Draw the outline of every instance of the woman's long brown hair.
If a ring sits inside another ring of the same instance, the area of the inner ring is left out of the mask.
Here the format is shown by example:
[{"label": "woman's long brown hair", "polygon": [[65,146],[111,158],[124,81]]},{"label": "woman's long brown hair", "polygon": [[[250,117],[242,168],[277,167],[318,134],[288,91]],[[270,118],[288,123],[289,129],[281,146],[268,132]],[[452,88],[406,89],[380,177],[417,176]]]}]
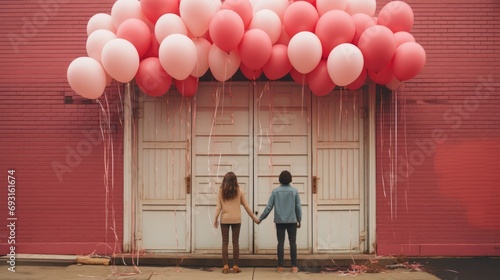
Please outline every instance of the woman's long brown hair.
[{"label": "woman's long brown hair", "polygon": [[232,172],[227,172],[224,177],[221,186],[222,196],[223,200],[228,200],[233,199],[237,196],[239,187],[236,175]]}]

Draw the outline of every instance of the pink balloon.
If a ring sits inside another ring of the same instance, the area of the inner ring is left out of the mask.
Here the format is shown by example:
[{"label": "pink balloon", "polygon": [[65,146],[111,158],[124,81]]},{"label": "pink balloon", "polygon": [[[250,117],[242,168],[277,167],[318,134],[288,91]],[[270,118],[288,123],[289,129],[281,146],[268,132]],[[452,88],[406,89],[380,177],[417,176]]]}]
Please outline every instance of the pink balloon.
[{"label": "pink balloon", "polygon": [[199,80],[197,77],[189,76],[184,80],[175,80],[175,84],[176,88],[182,96],[186,97],[190,97],[194,96],[197,92],[198,88]]},{"label": "pink balloon", "polygon": [[67,70],[67,79],[70,86],[76,93],[86,98],[93,99],[99,98],[103,93],[106,86],[106,75],[105,71],[99,62],[92,58],[88,57],[78,57],[71,62]]},{"label": "pink balloon", "polygon": [[331,79],[328,73],[327,64],[326,60],[321,60],[318,65],[313,71],[308,74],[308,85],[314,95],[319,96],[323,96],[328,94],[335,89],[335,84]]},{"label": "pink balloon", "polygon": [[402,44],[408,42],[415,42],[415,38],[409,33],[404,31],[400,31],[395,33],[394,33],[396,44],[396,48],[400,46]]},{"label": "pink balloon", "polygon": [[351,16],[343,11],[337,10],[333,10],[327,12],[320,17],[318,21],[316,26],[315,33],[321,41],[323,50],[322,55],[323,58],[327,58],[331,51],[338,45],[344,43],[350,43],[353,39],[355,32],[355,25],[353,20]]},{"label": "pink balloon", "polygon": [[276,80],[281,78],[287,75],[291,70],[292,66],[288,57],[288,47],[284,45],[278,44],[272,47],[272,53],[270,58],[263,68],[263,71],[266,77],[270,80]]},{"label": "pink balloon", "polygon": [[319,16],[317,11],[314,6],[307,2],[303,1],[298,1],[290,4],[286,10],[283,19],[283,24],[285,29],[289,35],[293,37],[297,33],[304,31],[314,32]]},{"label": "pink balloon", "polygon": [[141,7],[144,14],[154,25],[162,15],[170,13],[179,15],[179,0],[140,0]]},{"label": "pink balloon", "polygon": [[180,34],[172,34],[164,39],[160,44],[159,53],[159,58],[162,66],[169,75],[178,80],[183,80],[188,77],[196,66],[197,58],[197,50],[195,45],[191,39],[184,35]]},{"label": "pink balloon", "polygon": [[358,13],[351,16],[355,25],[355,33],[352,42],[354,45],[358,45],[359,39],[361,35],[367,28],[372,26],[375,25],[375,21],[374,21],[373,17],[367,15],[362,13]]},{"label": "pink balloon", "polygon": [[424,49],[420,44],[413,42],[404,43],[397,48],[392,62],[393,63],[392,67],[393,69],[394,75],[398,80],[403,81],[409,80],[419,74],[423,68],[426,62],[426,53]]},{"label": "pink balloon", "polygon": [[180,15],[188,29],[195,37],[201,37],[208,31],[210,22],[212,18],[219,9],[220,8],[217,4],[217,1],[209,0],[182,0],[179,7]]},{"label": "pink balloon", "polygon": [[291,38],[288,34],[284,28],[283,24],[281,28],[281,33],[279,38],[276,42],[275,44],[280,44],[287,45],[288,47],[289,41],[290,43]]},{"label": "pink balloon", "polygon": [[308,76],[307,74],[303,74],[297,71],[296,69],[292,68],[290,71],[290,75],[295,82],[302,85],[307,85],[308,83]]},{"label": "pink balloon", "polygon": [[87,36],[88,36],[95,31],[101,29],[105,29],[110,31],[114,33],[116,32],[116,29],[113,24],[112,21],[111,15],[103,13],[99,13],[97,14],[96,14],[90,18],[87,24]]},{"label": "pink balloon", "polygon": [[288,56],[293,67],[302,74],[306,74],[312,71],[317,66],[321,59],[322,53],[322,48],[321,43],[319,39],[314,33],[305,31],[304,32],[300,32],[293,36],[289,43],[288,48]]},{"label": "pink balloon", "polygon": [[133,18],[125,20],[123,23],[121,23],[117,30],[117,37],[125,39],[132,43],[137,50],[140,57],[141,57],[146,53],[150,46],[151,42],[151,34],[150,30],[146,24],[142,21],[138,19]]},{"label": "pink balloon", "polygon": [[116,35],[112,32],[108,30],[104,29],[100,29],[93,32],[93,33],[88,36],[86,44],[86,49],[88,56],[95,59],[99,62],[101,62],[101,56],[102,50],[105,44],[111,40],[116,38]]},{"label": "pink balloon", "polygon": [[150,46],[147,52],[143,55],[142,59],[144,59],[150,57],[158,57],[159,55],[159,47],[160,45],[156,39],[156,38],[153,32],[151,36],[151,41]]},{"label": "pink balloon", "polygon": [[209,26],[209,33],[212,40],[214,44],[218,46],[223,51],[229,52],[237,48],[243,37],[244,33],[244,25],[242,19],[235,11],[224,9],[217,12],[212,19]]},{"label": "pink balloon", "polygon": [[359,48],[363,54],[365,62],[366,68],[371,71],[378,72],[388,64],[393,57],[396,47],[394,35],[391,30],[384,26],[379,25],[375,25],[366,29],[361,35],[358,44]]},{"label": "pink balloon", "polygon": [[388,88],[392,90],[396,90],[400,89],[401,85],[402,87],[402,82],[398,80],[395,77],[392,81],[384,85]]},{"label": "pink balloon", "polygon": [[393,32],[403,31],[410,32],[413,26],[414,20],[414,15],[412,10],[410,6],[406,3],[402,1],[391,1],[384,6],[379,13],[377,21],[376,23],[387,27]]},{"label": "pink balloon", "polygon": [[363,86],[366,80],[367,74],[367,70],[364,68],[361,72],[359,76],[357,77],[355,81],[354,81],[350,84],[346,86],[347,89],[352,90],[356,90]]},{"label": "pink balloon", "polygon": [[241,62],[240,56],[236,50],[229,53],[223,51],[219,49],[216,45],[212,45],[209,52],[209,58],[208,56],[209,66],[212,74],[215,79],[221,82],[225,82],[235,74],[240,66]]},{"label": "pink balloon", "polygon": [[247,29],[252,19],[253,15],[253,9],[250,1],[248,0],[225,0],[223,4],[222,5],[222,9],[228,9],[233,11],[237,13],[241,18],[244,24],[244,28]]},{"label": "pink balloon", "polygon": [[204,75],[208,70],[209,68],[208,58],[210,49],[212,45],[209,41],[203,38],[193,38],[192,40],[196,47],[197,51],[197,62],[195,67],[191,75],[195,77],[200,77]]},{"label": "pink balloon", "polygon": [[363,69],[364,64],[363,57],[361,52],[356,46],[349,43],[344,43],[337,46],[333,49],[328,57],[327,63],[328,71],[330,77],[335,84],[341,86],[346,86],[355,81],[360,74]]},{"label": "pink balloon", "polygon": [[126,83],[130,82],[135,76],[139,67],[140,60],[139,59],[139,55],[133,44],[126,40],[121,38],[117,38],[108,42],[103,48],[101,56],[103,66],[106,71],[111,77],[119,82]]},{"label": "pink balloon", "polygon": [[172,79],[170,75],[164,70],[158,58],[154,57],[150,57],[145,59],[140,62],[139,68],[135,77],[135,80],[140,89],[145,93],[151,96],[161,96],[165,94],[169,89],[172,83]]},{"label": "pink balloon", "polygon": [[272,44],[271,40],[267,34],[263,31],[259,29],[253,29],[246,31],[239,47],[239,53],[242,62],[248,67],[253,70],[257,70],[262,68],[267,62],[271,56],[272,50]]},{"label": "pink balloon", "polygon": [[240,65],[240,69],[244,76],[249,80],[254,81],[260,78],[260,77],[262,73],[262,69],[254,70],[251,69],[242,63]]}]

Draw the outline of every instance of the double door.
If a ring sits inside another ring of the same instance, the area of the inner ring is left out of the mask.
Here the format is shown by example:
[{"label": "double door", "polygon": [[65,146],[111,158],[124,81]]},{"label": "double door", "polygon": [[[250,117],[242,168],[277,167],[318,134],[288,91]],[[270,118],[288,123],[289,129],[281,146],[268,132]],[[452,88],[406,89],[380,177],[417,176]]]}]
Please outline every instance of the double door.
[{"label": "double door", "polygon": [[[326,251],[362,251],[365,226],[363,203],[364,180],[363,175],[362,98],[344,96],[342,101],[335,97],[315,98],[303,87],[290,83],[226,83],[201,85],[195,99],[187,101],[174,91],[161,98],[143,98],[139,105],[138,174],[137,186],[136,236],[139,249],[163,252],[220,253],[221,243],[220,230],[212,227],[219,186],[226,172],[234,171],[252,209],[259,216],[264,209],[273,188],[279,186],[278,176],[282,170],[289,170],[293,177],[292,185],[300,192],[303,214],[302,226],[297,235],[298,249],[303,253]],[[240,234],[240,253],[275,254],[276,240],[272,213],[259,225],[255,225],[242,208],[242,226]],[[359,92],[351,96],[363,96]],[[344,109],[338,107],[342,102]]]}]

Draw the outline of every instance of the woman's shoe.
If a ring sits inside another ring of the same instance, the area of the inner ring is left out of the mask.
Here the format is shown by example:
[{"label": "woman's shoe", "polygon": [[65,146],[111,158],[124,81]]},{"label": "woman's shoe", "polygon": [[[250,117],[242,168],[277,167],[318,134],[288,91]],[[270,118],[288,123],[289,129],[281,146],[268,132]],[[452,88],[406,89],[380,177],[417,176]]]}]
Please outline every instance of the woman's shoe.
[{"label": "woman's shoe", "polygon": [[225,265],[224,266],[222,270],[222,273],[227,274],[228,274],[229,270],[229,266],[227,264]]},{"label": "woman's shoe", "polygon": [[283,267],[278,267],[277,270],[278,273],[283,273],[284,271]]},{"label": "woman's shoe", "polygon": [[293,266],[291,271],[293,272],[291,273],[297,273],[299,271],[298,267],[294,266]]},{"label": "woman's shoe", "polygon": [[236,273],[240,273],[241,271],[241,270],[238,265],[233,265],[233,272]]}]

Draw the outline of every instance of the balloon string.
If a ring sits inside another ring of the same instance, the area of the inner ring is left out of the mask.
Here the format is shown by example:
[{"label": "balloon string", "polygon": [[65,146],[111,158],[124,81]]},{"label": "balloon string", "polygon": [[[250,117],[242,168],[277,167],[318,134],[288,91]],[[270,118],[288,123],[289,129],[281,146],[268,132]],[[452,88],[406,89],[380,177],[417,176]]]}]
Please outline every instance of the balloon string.
[{"label": "balloon string", "polygon": [[[383,100],[384,100],[382,95],[380,91],[379,93],[380,101],[380,136],[381,150],[383,154],[384,148],[384,116],[385,114],[383,110]],[[382,183],[384,198],[387,198],[387,195],[385,181],[385,173],[384,164],[381,157],[380,167],[381,169],[381,175]]]},{"label": "balloon string", "polygon": [[405,149],[406,167],[407,165],[406,172],[406,177],[405,175],[406,180],[405,201],[407,214],[409,211],[408,202],[409,182],[409,160],[408,156],[407,135],[407,113],[406,104],[407,98],[405,94],[404,85],[404,81],[401,88],[400,86],[400,90],[403,98],[403,118],[404,138],[404,145]]}]

